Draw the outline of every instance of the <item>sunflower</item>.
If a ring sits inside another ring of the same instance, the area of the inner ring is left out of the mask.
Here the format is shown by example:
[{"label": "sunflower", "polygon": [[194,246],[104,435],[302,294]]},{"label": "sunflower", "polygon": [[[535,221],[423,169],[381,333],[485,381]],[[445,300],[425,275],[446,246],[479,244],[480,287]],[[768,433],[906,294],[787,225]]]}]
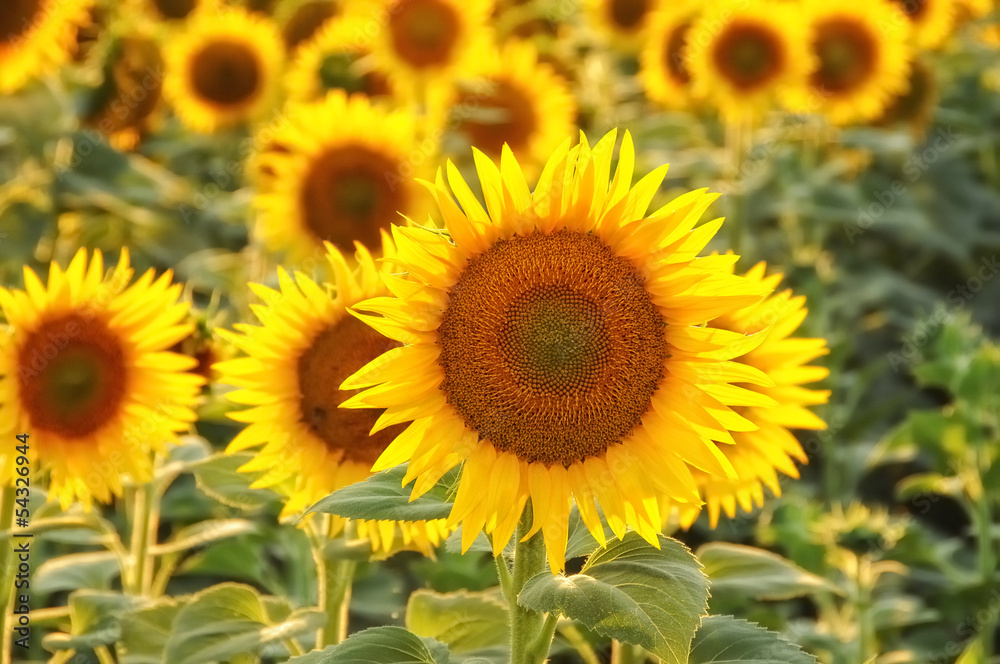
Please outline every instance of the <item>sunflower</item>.
[{"label": "sunflower", "polygon": [[888,127],[903,123],[908,124],[914,132],[920,134],[924,132],[932,117],[937,104],[937,84],[933,69],[921,58],[911,60],[906,88],[893,98],[874,122],[878,126]]},{"label": "sunflower", "polygon": [[376,0],[366,14],[358,40],[371,44],[383,68],[394,73],[400,87],[408,96],[419,97],[425,86],[446,81],[461,73],[467,65],[475,64],[475,56],[481,52],[482,44],[490,39],[487,22],[492,6],[491,0]]},{"label": "sunflower", "polygon": [[122,38],[113,49],[110,66],[106,70],[105,79],[98,93],[97,103],[84,119],[84,123],[97,129],[109,138],[109,142],[118,149],[133,149],[148,130],[161,101],[163,61],[158,43],[153,39],[139,35]]},{"label": "sunflower", "polygon": [[357,19],[349,20],[331,22],[322,28],[310,39],[299,47],[286,78],[287,87],[290,99],[298,101],[312,101],[325,96],[326,92],[333,89],[341,89],[351,93],[360,93],[372,98],[392,98],[395,94],[389,71],[379,67],[371,52],[371,47],[356,38],[362,22]]},{"label": "sunflower", "polygon": [[667,108],[682,109],[688,106],[691,96],[691,76],[687,66],[687,44],[691,27],[700,10],[692,5],[681,4],[659,10],[652,16],[645,45],[642,51],[640,75],[645,92],[650,99]]},{"label": "sunflower", "polygon": [[[711,475],[695,469],[695,477],[708,508],[711,527],[715,528],[721,510],[733,518],[737,505],[747,512],[763,504],[765,485],[776,497],[781,495],[777,472],[795,478],[799,476],[794,461],[807,463],[807,457],[790,429],[826,429],[826,424],[805,407],[828,402],[830,391],[806,389],[801,385],[824,379],[829,373],[827,368],[807,364],[828,352],[824,338],[791,338],[807,314],[804,296],[793,297],[790,291],[783,291],[754,304],[725,314],[711,321],[709,326],[748,335],[762,334],[764,341],[733,360],[750,367],[772,378],[774,386],[745,385],[738,413],[758,427],[754,430],[733,432],[734,444],[720,448],[737,472],[737,479]],[[769,289],[775,288],[783,278],[781,274],[766,275],[766,264],[758,263],[745,275],[748,280]],[[688,505],[681,507],[681,524],[689,527],[699,510]],[[713,388],[705,388],[712,394],[721,397]]]},{"label": "sunflower", "polygon": [[617,46],[629,50],[634,50],[642,45],[651,18],[659,7],[665,4],[662,0],[586,0],[585,8],[590,24]]},{"label": "sunflower", "polygon": [[275,20],[281,28],[282,38],[289,53],[295,52],[299,46],[310,40],[322,29],[335,23],[334,19],[342,15],[341,0],[284,0],[276,9],[274,13]]},{"label": "sunflower", "polygon": [[15,0],[5,3],[0,15],[0,95],[18,90],[35,77],[49,74],[68,61],[75,47],[78,31],[90,21],[89,10],[94,0]]},{"label": "sunflower", "polygon": [[416,140],[417,119],[409,110],[388,111],[375,106],[363,96],[348,97],[342,90],[330,92],[324,101],[290,106],[282,119],[282,124],[270,135],[273,148],[254,162],[258,180],[262,185],[255,199],[255,206],[260,214],[260,233],[269,245],[308,254],[327,240],[342,249],[351,248],[355,239],[367,245],[377,244],[382,230],[398,219],[398,212],[416,213],[420,204],[426,205],[426,195],[412,179],[414,172],[436,149],[436,145],[418,144]]},{"label": "sunflower", "polygon": [[[264,444],[252,460],[240,468],[246,472],[264,472],[252,487],[273,487],[288,494],[281,517],[293,517],[333,491],[371,476],[369,469],[401,427],[368,435],[379,413],[337,409],[353,393],[337,389],[346,377],[384,352],[400,346],[349,315],[347,308],[359,301],[387,293],[372,255],[358,242],[356,254],[358,267],[355,275],[342,253],[328,243],[327,257],[336,280],[332,294],[303,273],[290,276],[284,269],[279,270],[280,291],[251,283],[251,288],[266,304],[253,307],[262,326],[237,325],[238,334],[219,329],[218,334],[248,356],[214,365],[221,374],[220,382],[240,388],[227,394],[232,402],[254,407],[229,414],[232,419],[249,424],[231,442],[227,451],[235,452]],[[447,535],[443,520],[432,522],[361,522],[359,532],[373,540],[376,549],[390,549],[399,528],[404,542],[428,548]],[[383,253],[392,253],[391,243],[383,233]],[[338,531],[344,520],[335,519]]]},{"label": "sunflower", "polygon": [[893,97],[906,89],[909,64],[912,54],[908,43],[909,29],[899,9],[887,0],[873,0],[862,8],[830,3],[823,0],[812,0],[804,6],[811,30],[811,49],[815,59],[815,67],[801,85],[787,88],[783,96],[786,106],[795,111],[823,113],[832,123],[839,125],[870,120],[878,116]]},{"label": "sunflower", "polygon": [[168,43],[165,54],[166,68],[164,95],[171,102],[183,121],[194,130],[206,132],[256,119],[273,108],[283,56],[282,43],[274,25],[266,19],[237,8],[224,8],[216,12],[198,13],[187,26]]},{"label": "sunflower", "polygon": [[160,21],[172,22],[184,20],[195,13],[218,7],[219,0],[139,0],[142,9],[150,16]]},{"label": "sunflower", "polygon": [[923,49],[934,49],[940,47],[951,34],[958,18],[958,7],[957,0],[893,0],[900,8],[909,20],[912,30],[912,36],[916,45]]},{"label": "sunflower", "polygon": [[503,145],[507,144],[522,163],[540,165],[560,142],[573,132],[577,108],[575,100],[565,80],[556,74],[549,65],[539,62],[537,51],[530,43],[511,41],[499,53],[492,49],[483,54],[478,67],[470,72],[468,82],[456,85],[450,104],[453,125],[469,142],[493,158],[499,158]]},{"label": "sunflower", "polygon": [[[194,407],[203,378],[185,372],[194,366],[194,361],[166,350],[191,332],[191,325],[183,323],[189,305],[177,302],[182,285],[172,284],[170,271],[156,278],[152,269],[129,287],[132,274],[126,249],[110,278],[105,278],[102,254],[98,251],[88,263],[86,250],[79,250],[65,271],[55,264],[50,266],[47,287],[29,267],[24,270],[25,291],[0,288],[0,304],[8,325],[7,333],[0,336],[0,432],[11,441],[16,433],[30,432],[28,458],[50,474],[50,495],[57,497],[64,510],[76,499],[89,511],[94,498],[105,503],[122,493],[123,477],[129,476],[138,483],[152,479],[151,449],[159,452],[195,419]],[[11,483],[11,456],[0,454],[1,483]]]},{"label": "sunflower", "polygon": [[806,26],[788,5],[767,4],[759,0],[722,0],[704,12],[696,19],[687,36],[688,69],[692,79],[694,94],[715,102],[725,117],[734,120],[753,116],[757,112],[766,111],[776,93],[788,86],[800,84],[812,67],[812,58],[807,47]]},{"label": "sunflower", "polygon": [[425,493],[450,467],[465,462],[449,523],[462,525],[465,550],[483,528],[491,534],[495,554],[504,549],[530,497],[534,517],[530,535],[542,531],[553,573],[563,569],[570,501],[574,495],[585,523],[598,541],[605,542],[594,499],[619,538],[629,524],[656,547],[660,522],[657,499],[663,495],[683,503],[701,503],[688,464],[713,475],[738,476],[714,441],[733,443],[729,428],[754,428],[725,403],[745,390],[727,385],[734,380],[770,386],[773,381],[751,366],[727,361],[745,350],[747,336],[699,325],[732,309],[756,303],[768,290],[725,269],[736,258],[696,256],[721,225],[721,219],[691,229],[716,196],[698,189],[647,215],[647,208],[666,172],[661,166],[630,189],[635,156],[630,134],[624,135],[616,173],[610,178],[616,132],[609,133],[592,150],[585,139],[571,151],[567,140],[552,154],[532,194],[511,151],[505,148],[498,167],[478,151],[475,159],[486,202],[485,211],[452,163],[448,165],[447,184],[440,172],[432,188],[448,232],[393,226],[398,252],[392,260],[406,275],[386,278],[394,297],[376,298],[354,306],[362,320],[402,345],[343,382],[345,390],[372,386],[340,407],[385,409],[373,430],[412,421],[377,460],[374,471],[409,461],[405,483],[415,480],[411,496]]}]

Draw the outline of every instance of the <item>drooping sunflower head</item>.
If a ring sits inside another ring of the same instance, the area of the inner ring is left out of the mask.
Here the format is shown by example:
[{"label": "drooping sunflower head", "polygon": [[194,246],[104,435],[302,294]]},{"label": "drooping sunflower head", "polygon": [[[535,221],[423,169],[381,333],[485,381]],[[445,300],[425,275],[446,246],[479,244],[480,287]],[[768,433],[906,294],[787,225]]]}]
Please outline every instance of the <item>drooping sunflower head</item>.
[{"label": "drooping sunflower head", "polygon": [[706,387],[738,381],[769,386],[774,383],[758,369],[728,360],[741,353],[746,336],[702,325],[729,310],[755,303],[767,292],[767,286],[734,276],[728,268],[736,257],[697,257],[722,222],[695,224],[716,197],[698,189],[647,213],[666,168],[658,168],[633,187],[634,147],[625,133],[615,174],[610,173],[616,135],[613,131],[591,149],[585,139],[574,149],[565,141],[547,162],[532,192],[509,148],[504,150],[499,166],[477,151],[476,162],[486,207],[480,204],[453,164],[432,186],[448,235],[424,229],[393,227],[399,251],[393,262],[407,275],[386,281],[395,297],[378,298],[355,305],[369,325],[403,344],[373,370],[361,370],[344,387],[374,386],[341,406],[385,409],[376,428],[412,420],[377,461],[376,470],[409,461],[406,483],[415,480],[415,496],[429,489],[449,468],[465,461],[450,522],[462,524],[466,549],[481,529],[491,532],[496,553],[506,545],[529,497],[533,507],[532,533],[542,530],[553,573],[562,570],[571,496],[596,539],[604,541],[595,500],[619,537],[629,524],[655,545],[660,524],[657,498],[701,504],[690,467],[734,478],[737,474],[714,441],[733,442],[728,428],[751,425],[726,405],[729,394],[712,395]]},{"label": "drooping sunflower head", "polygon": [[[88,511],[94,498],[105,503],[121,493],[125,476],[142,483],[152,478],[151,450],[161,450],[196,418],[193,410],[203,378],[187,373],[194,361],[166,350],[192,332],[185,320],[188,305],[177,301],[182,286],[172,283],[169,271],[157,278],[151,269],[132,285],[127,250],[111,275],[105,278],[102,256],[98,251],[88,263],[86,250],[80,250],[65,270],[51,264],[47,284],[43,284],[32,270],[25,268],[25,290],[0,289],[0,305],[9,327],[0,337],[0,433],[12,440],[15,433],[31,432],[28,458],[50,476],[50,492],[65,508],[78,499]],[[11,482],[10,455],[0,455],[1,483]]]},{"label": "drooping sunflower head", "polygon": [[634,50],[641,46],[651,18],[659,7],[666,4],[659,0],[586,0],[586,10],[590,24],[617,46],[629,50]]},{"label": "drooping sunflower head", "polygon": [[787,88],[784,97],[786,105],[795,110],[823,113],[834,124],[868,121],[878,116],[892,97],[905,89],[908,64],[912,54],[908,41],[909,27],[898,8],[885,0],[875,0],[861,9],[815,0],[805,5],[810,27],[810,41],[815,67],[801,84]]},{"label": "drooping sunflower head", "polygon": [[90,21],[89,10],[94,0],[13,0],[5,3],[0,13],[0,95],[18,90],[33,79],[50,73],[69,60],[76,46],[76,40],[79,29]]},{"label": "drooping sunflower head", "polygon": [[381,230],[386,230],[401,212],[417,215],[428,199],[412,179],[436,149],[436,144],[416,141],[417,119],[410,110],[387,111],[361,96],[349,97],[340,90],[330,93],[324,101],[290,106],[271,139],[282,149],[262,156],[255,167],[269,169],[281,177],[264,177],[255,204],[260,213],[260,231],[268,245],[307,254],[327,240],[342,249],[350,248],[356,240],[368,245],[378,244]]},{"label": "drooping sunflower head", "polygon": [[283,47],[275,26],[268,20],[238,8],[225,8],[215,12],[198,13],[167,45],[165,53],[166,67],[164,94],[184,122],[196,131],[208,132],[257,119],[272,109],[283,59]]},{"label": "drooping sunflower head", "polygon": [[395,91],[390,72],[381,67],[372,53],[370,44],[357,38],[363,22],[358,19],[347,19],[332,22],[322,28],[298,49],[286,79],[289,97],[297,101],[314,101],[325,96],[328,91],[339,89],[351,94],[363,94],[370,98],[393,98]]},{"label": "drooping sunflower head", "polygon": [[766,111],[778,93],[786,87],[800,84],[812,66],[812,57],[808,49],[805,26],[787,5],[741,0],[723,0],[697,17],[687,37],[688,68],[692,78],[694,93],[715,103],[725,117],[733,119],[751,117],[756,113]]},{"label": "drooping sunflower head", "polygon": [[539,62],[537,51],[529,42],[507,42],[501,52],[491,49],[483,54],[477,67],[469,71],[468,78],[454,87],[450,103],[450,114],[457,130],[473,146],[494,158],[498,158],[505,143],[524,165],[537,169],[557,145],[573,131],[576,112],[575,100],[566,83],[549,65]]},{"label": "drooping sunflower head", "polygon": [[[264,445],[241,470],[263,472],[253,487],[273,487],[288,494],[282,517],[294,516],[333,491],[369,477],[371,467],[401,427],[390,428],[368,435],[380,413],[337,408],[354,393],[338,389],[345,379],[378,356],[399,346],[349,314],[347,308],[359,301],[387,293],[373,257],[361,243],[356,244],[356,269],[333,245],[327,245],[328,259],[335,282],[326,288],[301,272],[294,275],[280,269],[278,291],[253,283],[250,287],[266,304],[253,306],[260,325],[236,325],[237,333],[222,330],[218,333],[246,355],[242,358],[217,363],[221,382],[240,388],[228,394],[230,401],[254,407],[229,415],[248,426],[233,439],[227,450],[234,452]],[[437,544],[432,536],[443,528],[443,521],[403,526],[403,540]],[[397,524],[380,525],[368,521],[368,533],[378,547],[391,547]],[[383,233],[383,253],[391,256],[392,244]]]},{"label": "drooping sunflower head", "polygon": [[460,72],[472,61],[481,46],[489,37],[486,25],[492,6],[492,0],[378,0],[364,19],[363,34],[369,36],[379,59],[387,70],[394,72],[401,89],[415,95],[426,84],[446,80]]},{"label": "drooping sunflower head", "polygon": [[687,63],[687,46],[691,28],[700,9],[686,3],[659,10],[652,16],[646,42],[641,54],[641,80],[647,96],[662,106],[673,109],[683,109],[691,103],[691,77]]},{"label": "drooping sunflower head", "polygon": [[913,41],[919,48],[928,49],[935,49],[941,46],[951,35],[955,26],[958,10],[958,0],[893,0],[906,16],[912,28],[911,32]]},{"label": "drooping sunflower head", "polygon": [[[803,385],[824,379],[829,373],[827,368],[809,363],[828,352],[825,339],[792,337],[806,316],[805,298],[784,290],[752,305],[731,311],[709,322],[712,327],[757,337],[734,361],[770,376],[775,384],[768,386],[750,383],[724,386],[720,390],[731,395],[729,402],[740,415],[755,427],[734,429],[733,444],[720,447],[736,471],[737,478],[716,476],[696,470],[695,477],[708,508],[710,525],[715,528],[721,511],[733,518],[738,505],[746,513],[763,504],[765,486],[776,496],[782,495],[777,473],[795,478],[799,476],[794,461],[805,463],[808,459],[790,429],[825,430],[826,424],[809,410],[809,406],[827,403],[830,391],[809,389]],[[766,265],[760,262],[745,275],[748,280],[773,290],[782,280],[782,274],[766,275]],[[700,511],[686,504],[680,509],[681,525],[689,526]],[[709,391],[719,398],[718,387],[708,387]]]}]

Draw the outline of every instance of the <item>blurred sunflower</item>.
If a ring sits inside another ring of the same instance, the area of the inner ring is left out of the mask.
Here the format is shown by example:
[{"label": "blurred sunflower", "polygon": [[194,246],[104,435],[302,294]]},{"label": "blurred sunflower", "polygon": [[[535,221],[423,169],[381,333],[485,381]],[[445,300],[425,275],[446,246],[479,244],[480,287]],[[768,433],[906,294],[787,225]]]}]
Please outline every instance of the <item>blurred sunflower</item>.
[{"label": "blurred sunflower", "polygon": [[[0,337],[0,433],[12,440],[15,433],[31,432],[28,458],[50,476],[50,495],[57,498],[64,510],[77,499],[89,510],[95,498],[103,503],[122,493],[124,476],[143,483],[152,477],[151,450],[161,451],[197,418],[193,410],[203,378],[185,372],[194,366],[194,361],[166,350],[191,333],[191,326],[184,321],[189,305],[177,302],[182,285],[172,284],[169,270],[157,279],[151,269],[132,285],[128,253],[125,249],[113,273],[106,279],[102,256],[99,250],[88,263],[86,250],[80,249],[65,271],[52,263],[45,286],[30,268],[24,268],[25,291],[0,288],[0,305],[9,327]],[[2,455],[0,483],[11,483],[11,456]]]},{"label": "blurred sunflower", "polygon": [[749,365],[726,361],[742,352],[745,335],[695,325],[758,301],[768,290],[726,270],[735,257],[696,257],[721,225],[720,219],[691,230],[716,196],[699,190],[684,195],[652,213],[646,211],[666,172],[661,166],[631,189],[635,155],[630,134],[625,133],[614,178],[610,172],[616,134],[612,131],[591,150],[585,139],[571,151],[567,140],[552,154],[532,194],[511,151],[505,148],[499,166],[477,151],[476,164],[486,203],[485,211],[453,164],[448,166],[448,188],[440,172],[432,188],[449,234],[418,228],[393,227],[399,254],[392,260],[406,275],[386,278],[393,295],[356,304],[364,322],[404,344],[344,381],[345,390],[372,386],[340,407],[385,409],[373,430],[412,421],[377,460],[374,471],[409,461],[405,483],[415,480],[411,496],[425,493],[450,467],[465,462],[449,523],[463,525],[463,549],[467,550],[481,529],[492,533],[495,554],[508,543],[529,497],[533,508],[532,535],[541,529],[553,574],[563,569],[571,497],[575,496],[583,520],[600,543],[606,542],[594,503],[596,499],[617,537],[630,525],[655,547],[660,524],[658,498],[701,504],[688,464],[713,475],[738,476],[713,440],[732,441],[728,428],[754,428],[748,421],[704,387],[736,381],[773,385],[769,377]]},{"label": "blurred sunflower", "polygon": [[334,19],[342,15],[341,0],[283,0],[276,8],[274,12],[275,22],[280,26],[282,38],[289,53],[295,52],[299,46],[310,40],[322,29],[336,22]]},{"label": "blurred sunflower", "polygon": [[183,121],[194,130],[204,132],[257,119],[272,108],[277,90],[279,73],[283,60],[282,44],[276,28],[266,19],[238,8],[225,8],[217,12],[197,14],[185,28],[168,42],[165,53],[166,67],[164,95],[171,103]]},{"label": "blurred sunflower", "polygon": [[[231,419],[248,424],[229,444],[229,453],[264,445],[240,471],[265,473],[251,486],[272,487],[288,495],[281,516],[293,517],[333,491],[368,478],[372,465],[402,426],[368,435],[379,413],[338,409],[338,405],[354,393],[337,389],[348,376],[378,356],[399,346],[347,313],[347,308],[365,298],[387,294],[374,259],[361,243],[356,244],[357,269],[355,274],[339,250],[327,244],[327,257],[335,278],[333,294],[301,272],[293,277],[280,268],[278,291],[254,283],[249,286],[266,304],[252,307],[262,326],[237,325],[238,334],[219,329],[218,334],[248,356],[215,364],[223,382],[240,388],[226,395],[235,403],[249,405],[250,409],[230,413]],[[398,529],[404,542],[427,551],[447,534],[443,520],[432,522],[362,522],[360,532],[372,539],[375,549],[391,549]],[[391,243],[383,233],[383,253],[392,253]],[[345,520],[337,518],[334,532],[339,532]]]},{"label": "blurred sunflower", "polygon": [[84,124],[94,127],[107,136],[110,143],[120,150],[132,150],[149,129],[162,98],[163,61],[158,43],[153,39],[137,34],[123,38],[115,44],[109,58],[109,65],[105,67],[105,79],[99,90],[93,107],[83,119]]},{"label": "blurred sunflower", "polygon": [[[828,352],[825,339],[791,337],[807,315],[804,297],[793,297],[790,291],[783,291],[752,305],[729,312],[711,321],[709,326],[747,335],[759,335],[764,340],[733,360],[753,368],[770,377],[775,382],[771,387],[757,384],[706,386],[704,390],[719,399],[738,406],[737,411],[756,426],[755,430],[733,432],[734,444],[719,447],[736,470],[737,478],[733,479],[693,470],[707,506],[711,527],[715,528],[721,510],[733,518],[737,505],[746,512],[763,503],[765,485],[776,497],[781,495],[777,471],[794,478],[800,477],[794,462],[807,463],[807,458],[790,429],[826,429],[826,424],[805,407],[828,402],[830,391],[803,388],[803,384],[821,380],[829,374],[828,368],[807,364]],[[776,273],[766,277],[766,264],[758,263],[745,275],[749,281],[771,290],[778,286],[784,275]],[[680,509],[681,525],[689,527],[700,510],[689,504]]]},{"label": "blurred sunflower", "polygon": [[687,44],[691,27],[700,10],[686,3],[659,10],[652,16],[645,45],[642,51],[640,77],[647,96],[662,106],[672,109],[684,109],[690,104],[691,92],[691,77],[687,65]]},{"label": "blurred sunflower", "polygon": [[910,62],[906,88],[891,99],[881,114],[874,122],[877,126],[892,126],[898,124],[908,124],[915,133],[922,134],[930,122],[937,104],[937,84],[933,69],[920,57]]},{"label": "blurred sunflower", "polygon": [[784,102],[791,110],[823,113],[834,125],[868,121],[878,116],[893,97],[906,89],[908,67],[912,54],[908,43],[909,31],[906,21],[897,7],[885,0],[873,0],[862,7],[833,4],[824,0],[812,0],[804,5],[811,32],[811,45],[815,66],[807,78],[799,85],[786,88],[783,95]]},{"label": "blurred sunflower", "polygon": [[357,240],[367,245],[378,244],[381,232],[399,219],[398,212],[415,214],[428,205],[427,196],[413,180],[415,155],[422,161],[431,157],[425,150],[436,151],[436,145],[418,144],[416,140],[417,118],[408,110],[389,111],[375,106],[363,96],[349,97],[339,89],[320,102],[291,105],[270,139],[275,147],[254,162],[260,184],[254,205],[260,213],[260,232],[267,245],[304,254],[314,251],[326,240],[345,251]]},{"label": "blurred sunflower", "polygon": [[324,96],[328,90],[341,89],[351,94],[360,93],[372,98],[392,97],[394,93],[389,71],[379,67],[371,52],[371,47],[356,38],[361,24],[358,19],[346,20],[329,23],[299,48],[286,76],[286,83],[290,99],[297,101],[313,101]]},{"label": "blurred sunflower", "polygon": [[132,5],[139,5],[151,17],[161,21],[179,21],[184,19],[198,11],[203,11],[209,8],[214,8],[218,6],[220,0],[133,0]]},{"label": "blurred sunflower", "polygon": [[566,82],[547,64],[539,62],[537,51],[529,42],[507,42],[500,53],[492,49],[482,55],[478,67],[469,71],[469,85],[458,84],[452,94],[450,105],[454,126],[470,143],[494,159],[500,156],[503,145],[507,144],[524,166],[539,167],[556,146],[573,132],[576,114],[576,102]]},{"label": "blurred sunflower", "polygon": [[400,90],[413,97],[421,96],[426,85],[446,81],[463,72],[465,67],[475,62],[475,57],[490,36],[486,26],[492,6],[491,0],[374,0],[364,19],[364,29],[361,34],[370,36],[381,66],[393,73]]},{"label": "blurred sunflower", "polygon": [[629,50],[635,50],[643,45],[643,39],[651,18],[660,5],[666,4],[660,0],[586,0],[585,8],[590,24],[612,41],[614,45]]},{"label": "blurred sunflower", "polygon": [[807,47],[806,24],[786,4],[770,4],[757,0],[722,0],[705,11],[696,19],[687,36],[688,67],[693,83],[693,93],[714,102],[726,118],[735,120],[766,111],[777,93],[786,87],[800,84],[812,67],[812,57]]},{"label": "blurred sunflower", "polygon": [[93,0],[14,0],[5,4],[0,14],[0,95],[16,91],[33,79],[50,73],[69,60],[75,47],[79,30],[89,22]]},{"label": "blurred sunflower", "polygon": [[958,10],[957,0],[892,0],[898,5],[909,20],[913,41],[919,48],[928,49],[934,49],[940,46],[950,37],[956,22]]}]

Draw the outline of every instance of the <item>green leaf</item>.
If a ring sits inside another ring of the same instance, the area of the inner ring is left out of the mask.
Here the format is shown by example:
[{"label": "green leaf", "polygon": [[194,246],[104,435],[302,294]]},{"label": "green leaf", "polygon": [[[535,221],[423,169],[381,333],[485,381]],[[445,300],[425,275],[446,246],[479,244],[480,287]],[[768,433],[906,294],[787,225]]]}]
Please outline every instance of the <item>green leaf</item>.
[{"label": "green leaf", "polygon": [[187,464],[194,474],[199,488],[212,498],[227,506],[243,509],[253,509],[258,508],[275,499],[277,494],[265,489],[251,489],[250,485],[261,473],[240,473],[238,469],[253,458],[252,453],[239,453],[229,454],[219,453],[199,461]]},{"label": "green leaf", "polygon": [[86,588],[98,590],[110,590],[112,579],[119,575],[119,561],[112,552],[96,552],[72,554],[47,560],[38,567],[31,582],[33,591],[40,593],[49,593],[59,591],[69,591]]},{"label": "green leaf", "polygon": [[752,623],[729,616],[709,616],[704,619],[694,638],[687,664],[816,664],[816,658],[801,651],[799,647],[781,638],[777,633],[769,631]]},{"label": "green leaf", "polygon": [[720,542],[705,544],[698,550],[697,555],[710,581],[712,597],[735,596],[756,599],[777,600],[803,596],[819,591],[840,592],[838,588],[826,580],[803,569],[783,557],[765,550],[747,546]]},{"label": "green leaf", "polygon": [[117,645],[121,664],[160,664],[162,659],[175,617],[188,599],[160,598],[155,603],[135,610],[122,616],[121,621],[121,635]]},{"label": "green leaf", "polygon": [[407,468],[403,465],[376,474],[364,481],[342,488],[313,505],[307,512],[324,512],[352,519],[413,521],[447,518],[452,509],[451,490],[458,471],[453,471],[447,474],[428,492],[411,502],[409,488],[401,485]]},{"label": "green leaf", "polygon": [[119,593],[82,590],[72,594],[69,601],[69,608],[71,624],[71,635],[52,634],[44,640],[44,647],[55,650],[89,648],[116,643],[121,633],[120,617],[134,607],[136,599]]},{"label": "green leaf", "polygon": [[262,645],[318,629],[324,619],[322,612],[311,610],[293,612],[286,621],[270,625],[263,599],[254,589],[240,584],[227,583],[214,586],[195,595],[192,600],[178,611],[164,650],[164,660],[176,664],[202,664],[229,659],[237,655],[256,652]]},{"label": "green leaf", "polygon": [[427,590],[416,590],[409,598],[406,615],[406,627],[417,635],[434,638],[448,645],[452,652],[462,653],[488,647],[506,645],[509,639],[509,618],[506,604],[498,589],[482,592],[470,592],[464,591],[442,594]]},{"label": "green leaf", "polygon": [[[599,548],[599,544],[587,527],[580,516],[577,506],[574,504],[571,509],[569,519],[567,548],[565,556],[566,560],[582,556],[590,555]],[[606,541],[614,539],[614,535],[598,508],[600,521],[604,531]]]},{"label": "green leaf", "polygon": [[690,643],[707,605],[708,581],[701,571],[699,563],[683,544],[666,536],[659,535],[660,549],[653,547],[634,532],[628,532],[622,540],[614,540],[591,556],[579,574],[566,577],[545,572],[528,580],[518,598],[519,605],[534,611],[558,612],[605,636],[641,646],[662,659],[665,664],[685,664]]},{"label": "green leaf", "polygon": [[200,522],[182,529],[169,541],[151,548],[153,554],[160,555],[186,551],[211,542],[258,531],[258,526],[250,521],[242,519],[218,519]]},{"label": "green leaf", "polygon": [[449,659],[448,649],[441,643],[429,638],[421,638],[401,627],[387,626],[368,629],[354,634],[338,645],[290,659],[288,664],[447,664]]}]

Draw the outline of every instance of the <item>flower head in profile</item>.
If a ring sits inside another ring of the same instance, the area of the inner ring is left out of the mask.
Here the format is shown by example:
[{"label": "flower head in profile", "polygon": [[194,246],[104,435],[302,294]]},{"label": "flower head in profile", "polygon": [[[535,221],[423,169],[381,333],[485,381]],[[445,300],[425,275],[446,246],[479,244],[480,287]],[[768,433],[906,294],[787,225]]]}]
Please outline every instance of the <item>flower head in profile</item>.
[{"label": "flower head in profile", "polygon": [[[347,308],[359,301],[387,293],[374,259],[365,246],[356,244],[356,270],[338,249],[328,244],[328,260],[335,278],[331,288],[324,287],[303,273],[290,274],[279,269],[279,290],[251,283],[251,288],[265,304],[252,305],[260,325],[239,324],[235,333],[219,329],[219,333],[246,356],[216,364],[222,382],[239,388],[227,394],[232,402],[252,407],[229,414],[232,419],[248,424],[228,445],[230,453],[258,447],[252,460],[241,467],[241,471],[262,473],[252,486],[256,488],[273,488],[286,496],[282,517],[294,517],[333,491],[371,476],[370,468],[400,429],[391,429],[368,436],[379,413],[338,409],[354,393],[338,389],[345,378],[383,353],[399,346],[348,314]],[[426,522],[361,522],[358,533],[371,539],[375,549],[389,550],[397,538],[428,553],[448,533],[443,520]],[[393,252],[388,236],[384,236],[383,252]],[[337,517],[335,531],[345,522]]]},{"label": "flower head in profile", "polygon": [[[161,451],[196,419],[194,410],[204,379],[188,372],[197,362],[167,350],[193,331],[186,319],[189,305],[178,301],[182,285],[173,283],[170,271],[157,277],[152,269],[130,285],[132,273],[125,249],[111,276],[105,277],[103,258],[98,250],[88,262],[87,251],[81,248],[65,270],[53,263],[45,285],[31,269],[24,270],[25,290],[0,288],[0,306],[8,324],[7,333],[0,333],[0,434],[11,440],[16,433],[30,433],[28,458],[49,476],[49,491],[65,508],[78,499],[89,510],[94,499],[105,502],[122,493],[124,477],[140,483],[152,479],[152,451]],[[8,453],[0,454],[0,483],[11,483],[14,458]]]},{"label": "flower head in profile", "polygon": [[552,154],[532,192],[509,148],[496,164],[478,151],[475,155],[485,209],[452,164],[429,186],[438,202],[446,231],[394,226],[397,273],[383,276],[394,297],[379,297],[355,305],[363,320],[400,344],[343,382],[347,389],[368,388],[341,406],[383,409],[374,431],[409,422],[375,463],[375,470],[409,462],[405,482],[415,481],[411,495],[424,493],[449,469],[464,462],[450,522],[462,525],[464,549],[485,528],[497,553],[509,540],[529,498],[532,506],[532,534],[542,530],[552,572],[563,569],[571,498],[597,541],[605,542],[597,505],[618,537],[630,526],[656,547],[661,520],[657,501],[666,495],[677,503],[702,503],[691,468],[716,476],[739,478],[720,446],[733,443],[730,430],[755,426],[728,405],[745,390],[730,384],[774,385],[766,374],[747,364],[730,361],[746,350],[746,335],[705,325],[709,320],[759,301],[770,287],[732,274],[733,256],[698,256],[722,222],[697,223],[716,196],[698,189],[648,212],[666,170],[661,166],[632,186],[635,157],[631,136],[625,133],[613,173],[615,131],[592,147],[584,140],[571,150],[568,140]]}]

